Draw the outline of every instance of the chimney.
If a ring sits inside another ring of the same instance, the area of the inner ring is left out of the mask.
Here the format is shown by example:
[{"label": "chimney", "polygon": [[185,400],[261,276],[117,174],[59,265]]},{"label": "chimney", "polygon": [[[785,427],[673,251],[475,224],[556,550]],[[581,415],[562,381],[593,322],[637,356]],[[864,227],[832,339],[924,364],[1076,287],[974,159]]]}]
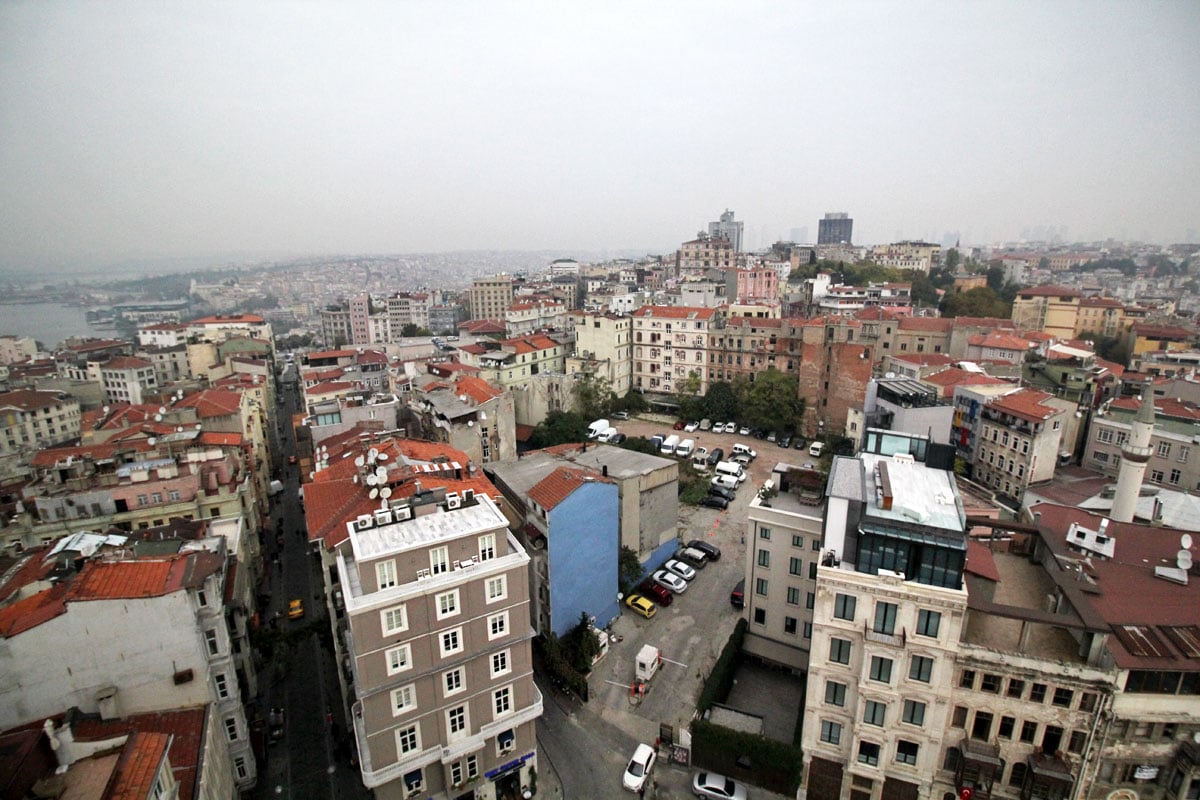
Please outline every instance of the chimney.
[{"label": "chimney", "polygon": [[70,767],[76,759],[73,746],[75,742],[69,722],[65,721],[63,727],[56,729],[53,719],[46,719],[43,724],[43,729],[60,768]]},{"label": "chimney", "polygon": [[606,478],[608,477],[608,465],[606,464],[602,466],[602,476]]},{"label": "chimney", "polygon": [[121,718],[118,696],[118,689],[114,686],[110,686],[99,690],[96,695],[96,700],[101,718],[106,721],[111,721]]}]

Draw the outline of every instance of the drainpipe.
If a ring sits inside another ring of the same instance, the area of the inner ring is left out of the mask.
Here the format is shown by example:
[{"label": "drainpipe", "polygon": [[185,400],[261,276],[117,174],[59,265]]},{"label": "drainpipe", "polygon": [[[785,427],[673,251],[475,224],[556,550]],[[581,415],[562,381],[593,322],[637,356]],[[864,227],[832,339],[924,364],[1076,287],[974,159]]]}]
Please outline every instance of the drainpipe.
[{"label": "drainpipe", "polygon": [[[1100,707],[1097,711],[1088,739],[1088,743],[1081,764],[1081,773],[1072,796],[1072,800],[1079,800],[1084,776],[1092,756],[1094,756],[1098,765],[1100,756],[1107,742],[1107,738],[1112,724],[1112,715],[1107,707],[1111,702],[1111,694],[1101,694],[1100,701]],[[1099,746],[1095,747],[1096,732],[1103,720],[1104,729]],[[1083,800],[1090,800],[1095,782],[1095,778],[1089,781],[1087,792]]]}]

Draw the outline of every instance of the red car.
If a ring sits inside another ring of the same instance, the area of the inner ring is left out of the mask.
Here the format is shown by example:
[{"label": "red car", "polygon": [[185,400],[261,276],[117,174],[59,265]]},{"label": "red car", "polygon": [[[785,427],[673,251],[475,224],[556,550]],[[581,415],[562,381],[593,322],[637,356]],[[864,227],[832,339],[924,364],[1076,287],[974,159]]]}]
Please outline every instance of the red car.
[{"label": "red car", "polygon": [[680,420],[674,424],[673,429],[677,431],[684,429],[686,424],[684,421]]},{"label": "red car", "polygon": [[646,579],[638,587],[636,591],[661,606],[669,606],[673,600],[673,596],[672,592],[650,579]]}]

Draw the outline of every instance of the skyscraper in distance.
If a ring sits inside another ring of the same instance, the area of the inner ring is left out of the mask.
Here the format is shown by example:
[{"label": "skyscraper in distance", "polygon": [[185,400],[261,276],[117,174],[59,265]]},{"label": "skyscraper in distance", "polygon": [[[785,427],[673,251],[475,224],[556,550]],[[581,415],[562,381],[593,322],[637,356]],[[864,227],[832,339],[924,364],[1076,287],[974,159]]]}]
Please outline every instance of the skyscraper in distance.
[{"label": "skyscraper in distance", "polygon": [[744,222],[734,220],[734,212],[727,209],[720,217],[719,221],[709,223],[708,234],[710,238],[723,238],[728,240],[732,245],[735,253],[743,252],[742,244]]},{"label": "skyscraper in distance", "polygon": [[828,212],[823,219],[819,221],[818,244],[837,244],[842,243],[849,244],[852,240],[852,233],[853,221],[846,212]]}]

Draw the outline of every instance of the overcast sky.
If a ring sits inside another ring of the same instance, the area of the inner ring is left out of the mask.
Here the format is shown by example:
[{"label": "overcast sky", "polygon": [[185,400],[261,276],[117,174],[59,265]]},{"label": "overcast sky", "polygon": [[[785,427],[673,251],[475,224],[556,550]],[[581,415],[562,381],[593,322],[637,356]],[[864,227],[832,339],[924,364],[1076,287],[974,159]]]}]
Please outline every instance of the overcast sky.
[{"label": "overcast sky", "polygon": [[1068,238],[1129,237],[1172,243],[1200,233],[1200,2],[1172,2],[723,3],[73,2],[0,3],[0,269],[97,264],[123,259],[250,253],[388,253],[469,249],[672,250],[730,207],[746,225],[746,246],[759,246],[803,228],[812,240],[824,211],[848,211],[858,244],[961,232],[964,244],[1016,238],[1042,227],[1063,227]]}]

